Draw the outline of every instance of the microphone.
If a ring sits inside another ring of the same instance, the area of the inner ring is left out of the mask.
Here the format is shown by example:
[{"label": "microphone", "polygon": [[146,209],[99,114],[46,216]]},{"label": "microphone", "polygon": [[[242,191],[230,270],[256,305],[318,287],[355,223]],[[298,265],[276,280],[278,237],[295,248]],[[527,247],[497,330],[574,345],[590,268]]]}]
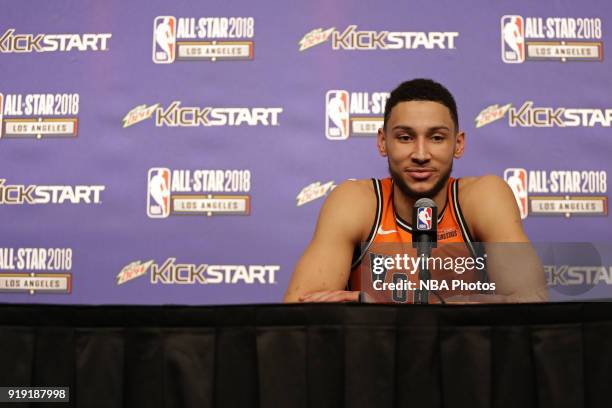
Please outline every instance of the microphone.
[{"label": "microphone", "polygon": [[419,278],[419,288],[414,291],[414,303],[424,304],[428,303],[429,294],[428,285],[424,288],[421,287],[423,281],[428,283],[432,274],[428,271],[427,258],[431,256],[432,248],[437,247],[437,206],[433,200],[426,198],[421,198],[414,203],[412,217],[412,246],[417,249],[417,257],[421,259],[420,263]]},{"label": "microphone", "polygon": [[414,203],[412,217],[412,224],[413,228],[412,233],[412,238],[413,248],[417,248],[417,255],[420,256],[418,250],[430,252],[426,254],[431,255],[431,248],[435,248],[437,245],[437,206],[433,200],[426,198],[421,198]]}]

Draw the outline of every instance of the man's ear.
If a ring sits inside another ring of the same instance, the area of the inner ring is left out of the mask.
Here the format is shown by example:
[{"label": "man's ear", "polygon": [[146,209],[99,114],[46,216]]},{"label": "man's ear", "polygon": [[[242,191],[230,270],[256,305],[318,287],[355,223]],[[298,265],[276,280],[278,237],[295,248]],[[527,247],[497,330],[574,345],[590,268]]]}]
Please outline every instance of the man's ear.
[{"label": "man's ear", "polygon": [[379,128],[377,134],[377,145],[379,153],[381,156],[386,157],[387,155],[386,147],[385,142],[385,136],[383,128]]},{"label": "man's ear", "polygon": [[454,158],[458,158],[462,157],[464,153],[465,143],[465,132],[461,132],[457,133],[456,138],[454,153]]}]

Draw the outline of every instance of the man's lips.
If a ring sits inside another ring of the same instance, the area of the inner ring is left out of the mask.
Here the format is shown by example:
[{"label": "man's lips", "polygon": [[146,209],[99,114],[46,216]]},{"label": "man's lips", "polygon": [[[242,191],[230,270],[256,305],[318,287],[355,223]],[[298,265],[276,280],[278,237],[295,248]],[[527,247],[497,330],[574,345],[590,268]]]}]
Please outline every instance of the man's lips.
[{"label": "man's lips", "polygon": [[409,168],[405,170],[411,177],[417,180],[425,180],[429,178],[435,171],[435,169],[431,168]]}]

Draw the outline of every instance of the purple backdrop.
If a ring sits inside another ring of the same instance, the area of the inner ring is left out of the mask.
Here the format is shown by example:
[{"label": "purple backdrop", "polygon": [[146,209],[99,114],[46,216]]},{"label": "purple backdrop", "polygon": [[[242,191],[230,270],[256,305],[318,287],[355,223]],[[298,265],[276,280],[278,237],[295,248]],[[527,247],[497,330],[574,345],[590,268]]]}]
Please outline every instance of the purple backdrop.
[{"label": "purple backdrop", "polygon": [[[219,304],[281,301],[295,263],[310,238],[322,200],[335,184],[349,178],[385,177],[386,161],[377,155],[373,135],[387,93],[402,80],[430,76],[448,86],[458,101],[461,128],[467,132],[466,155],[454,164],[455,177],[491,173],[509,179],[523,205],[527,235],[534,241],[609,241],[611,226],[607,211],[612,79],[605,55],[612,4],[591,0],[575,3],[556,1],[541,4],[520,0],[511,5],[445,1],[378,2],[374,13],[372,4],[346,1],[294,3],[117,1],[21,1],[0,13],[0,54],[2,107],[0,145],[0,285],[2,302]],[[611,296],[606,285],[597,295]]]}]

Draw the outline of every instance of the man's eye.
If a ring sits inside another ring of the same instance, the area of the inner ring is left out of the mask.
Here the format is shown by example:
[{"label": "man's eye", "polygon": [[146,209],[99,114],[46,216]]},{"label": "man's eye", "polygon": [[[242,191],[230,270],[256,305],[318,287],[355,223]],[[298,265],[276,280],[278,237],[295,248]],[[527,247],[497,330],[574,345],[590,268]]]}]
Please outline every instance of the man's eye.
[{"label": "man's eye", "polygon": [[413,137],[409,135],[405,135],[405,134],[403,135],[398,135],[398,139],[401,141],[409,141],[413,139]]},{"label": "man's eye", "polygon": [[433,135],[431,138],[432,140],[436,142],[440,142],[444,140],[444,136],[440,135]]}]

